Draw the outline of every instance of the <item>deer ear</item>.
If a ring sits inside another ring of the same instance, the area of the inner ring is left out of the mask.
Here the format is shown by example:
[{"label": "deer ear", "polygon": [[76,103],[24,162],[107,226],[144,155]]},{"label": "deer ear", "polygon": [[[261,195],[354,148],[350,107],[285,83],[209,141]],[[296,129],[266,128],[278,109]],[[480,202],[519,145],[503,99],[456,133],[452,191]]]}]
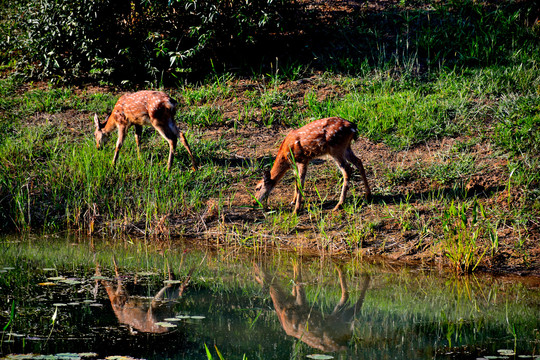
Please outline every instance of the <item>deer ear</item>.
[{"label": "deer ear", "polygon": [[99,130],[101,126],[100,125],[99,120],[97,114],[95,114],[94,118],[94,122],[96,129],[98,129]]}]

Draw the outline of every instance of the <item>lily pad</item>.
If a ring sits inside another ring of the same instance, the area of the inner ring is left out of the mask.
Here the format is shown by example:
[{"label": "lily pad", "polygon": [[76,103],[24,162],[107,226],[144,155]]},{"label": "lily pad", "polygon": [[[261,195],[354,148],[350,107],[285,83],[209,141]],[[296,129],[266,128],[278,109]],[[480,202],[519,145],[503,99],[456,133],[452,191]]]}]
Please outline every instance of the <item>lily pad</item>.
[{"label": "lily pad", "polygon": [[52,282],[41,282],[43,283],[38,283],[38,285],[43,286],[55,286],[59,284]]},{"label": "lily pad", "polygon": [[496,351],[498,352],[498,353],[504,356],[510,356],[515,355],[515,352],[513,350],[509,349],[500,349]]},{"label": "lily pad", "polygon": [[103,276],[94,276],[90,278],[93,280],[103,280],[112,281],[112,278],[107,277]]},{"label": "lily pad", "polygon": [[326,360],[333,359],[334,357],[330,355],[320,354],[310,354],[312,355],[308,355],[305,357],[312,359],[322,360]]},{"label": "lily pad", "polygon": [[6,335],[14,337],[22,337],[26,336],[24,334],[12,333],[7,333]]},{"label": "lily pad", "polygon": [[66,360],[79,360],[80,358],[79,354],[73,353],[59,353],[55,356],[59,358],[57,359]]},{"label": "lily pad", "polygon": [[177,325],[167,322],[157,322],[156,325],[167,328],[173,328],[177,327]]},{"label": "lily pad", "polygon": [[64,303],[63,303],[54,303],[53,306],[59,307],[63,307],[68,305]]},{"label": "lily pad", "polygon": [[93,357],[97,357],[98,355],[97,353],[89,352],[83,352],[85,353],[80,353],[79,356],[85,358]]},{"label": "lily pad", "polygon": [[148,271],[144,271],[142,272],[138,272],[137,275],[142,276],[152,276],[157,275],[157,273]]},{"label": "lily pad", "polygon": [[177,317],[173,318],[165,318],[164,320],[168,322],[177,322],[183,320],[180,318],[176,318]]},{"label": "lily pad", "polygon": [[4,359],[9,360],[27,360],[34,359],[35,355],[33,354],[10,354]]},{"label": "lily pad", "polygon": [[204,316],[190,316],[191,319],[197,320],[201,320],[207,318]]},{"label": "lily pad", "polygon": [[81,281],[70,279],[63,279],[65,280],[61,280],[60,282],[65,283],[71,285],[77,285],[82,283]]},{"label": "lily pad", "polygon": [[61,276],[57,276],[55,277],[51,277],[47,278],[47,280],[54,281],[66,280],[65,279],[65,277]]},{"label": "lily pad", "polygon": [[180,284],[184,282],[181,280],[166,280],[165,279],[164,284],[170,285],[175,284]]},{"label": "lily pad", "polygon": [[50,355],[38,355],[33,358],[35,360],[57,360],[58,358],[57,356],[48,354]]}]

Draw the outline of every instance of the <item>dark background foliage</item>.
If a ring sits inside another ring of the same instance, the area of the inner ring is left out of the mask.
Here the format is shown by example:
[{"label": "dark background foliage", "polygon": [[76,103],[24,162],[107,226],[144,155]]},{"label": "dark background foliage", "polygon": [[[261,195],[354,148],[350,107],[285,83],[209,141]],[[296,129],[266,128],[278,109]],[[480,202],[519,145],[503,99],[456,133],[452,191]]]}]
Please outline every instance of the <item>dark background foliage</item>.
[{"label": "dark background foliage", "polygon": [[2,31],[6,36],[1,45],[4,58],[18,56],[18,68],[34,77],[45,78],[72,79],[95,78],[116,82],[128,79],[135,83],[150,79],[171,79],[183,73],[195,74],[211,67],[214,59],[225,59],[238,56],[241,48],[245,50],[256,43],[263,34],[280,32],[281,14],[287,11],[287,1],[258,0],[238,1],[176,0],[138,1],[92,0],[44,0],[39,2],[18,0],[4,10],[5,19]]},{"label": "dark background foliage", "polygon": [[514,2],[478,2],[470,0],[400,2],[356,1],[245,0],[153,0],[118,1],[112,0],[17,0],[8,2],[3,0],[0,46],[2,62],[14,61],[18,70],[26,76],[72,82],[82,80],[98,80],[102,82],[131,85],[147,81],[163,84],[204,76],[210,72],[234,71],[242,73],[266,72],[279,59],[280,65],[295,64],[316,69],[354,73],[366,66],[389,66],[400,71],[406,68],[421,73],[442,66],[480,66],[522,61],[538,51],[540,43],[539,4],[537,0]]}]

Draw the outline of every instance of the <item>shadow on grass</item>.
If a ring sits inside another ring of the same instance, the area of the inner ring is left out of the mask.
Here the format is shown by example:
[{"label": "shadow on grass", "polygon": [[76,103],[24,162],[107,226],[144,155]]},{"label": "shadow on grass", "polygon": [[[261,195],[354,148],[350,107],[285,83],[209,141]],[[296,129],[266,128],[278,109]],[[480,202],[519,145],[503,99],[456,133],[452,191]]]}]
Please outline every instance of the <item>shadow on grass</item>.
[{"label": "shadow on grass", "polygon": [[404,194],[396,194],[384,195],[374,194],[369,201],[370,203],[379,204],[391,204],[396,205],[410,203],[423,202],[431,199],[435,199],[439,200],[443,199],[458,200],[463,200],[477,198],[489,198],[494,193],[499,192],[505,189],[505,186],[499,185],[501,186],[494,186],[479,190],[468,191],[462,188],[455,188],[445,187],[432,190],[428,190],[420,192]]}]

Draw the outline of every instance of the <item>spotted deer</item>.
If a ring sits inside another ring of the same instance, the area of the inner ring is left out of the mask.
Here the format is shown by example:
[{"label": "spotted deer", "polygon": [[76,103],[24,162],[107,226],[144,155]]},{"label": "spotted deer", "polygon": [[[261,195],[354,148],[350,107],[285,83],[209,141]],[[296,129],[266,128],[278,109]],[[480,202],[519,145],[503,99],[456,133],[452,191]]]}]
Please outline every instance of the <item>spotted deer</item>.
[{"label": "spotted deer", "polygon": [[341,292],[341,296],[333,311],[329,314],[319,311],[320,306],[309,302],[307,298],[302,277],[301,266],[296,263],[293,267],[292,292],[288,293],[282,285],[281,279],[264,268],[255,264],[255,279],[263,288],[269,292],[277,316],[283,329],[287,335],[294,337],[314,348],[327,352],[345,351],[354,331],[355,323],[360,313],[370,281],[370,275],[363,274],[359,297],[353,305],[349,301],[349,293],[345,277],[341,266],[336,266]]},{"label": "spotted deer", "polygon": [[[181,284],[173,280],[173,275],[167,265],[169,280],[168,284],[161,288],[152,298],[148,298],[139,296],[132,296],[126,288],[119,273],[115,257],[113,257],[114,268],[116,277],[116,284],[101,276],[101,270],[99,265],[96,261],[96,285],[100,283],[104,286],[111,304],[112,309],[117,319],[120,324],[127,325],[132,332],[138,331],[146,333],[164,334],[172,330],[170,327],[164,327],[162,323],[168,318],[173,318],[175,315],[175,305],[182,296],[191,278],[194,268],[190,269],[186,278]],[[102,277],[101,281],[97,279]],[[96,294],[98,290],[96,286]]]},{"label": "spotted deer", "polygon": [[328,155],[333,158],[343,175],[343,184],[339,201],[333,210],[338,210],[345,200],[349,185],[349,179],[351,175],[351,168],[348,162],[352,163],[360,171],[366,190],[366,197],[370,197],[371,193],[362,162],[354,153],[351,148],[351,141],[357,138],[357,130],[356,125],[346,120],[336,117],[331,117],[314,121],[298,129],[291,131],[282,142],[272,168],[263,174],[263,179],[257,184],[255,197],[258,203],[265,203],[270,193],[286,173],[290,169],[295,165],[298,178],[293,199],[295,213],[302,208],[302,195],[308,164],[312,159]]},{"label": "spotted deer", "polygon": [[112,163],[116,164],[119,152],[123,144],[128,129],[133,125],[135,128],[135,137],[138,155],[140,158],[140,140],[143,125],[152,125],[168,143],[170,148],[167,166],[167,169],[170,170],[176,148],[178,137],[186,149],[191,159],[194,171],[197,167],[188,143],[183,133],[179,131],[174,121],[174,117],[176,112],[176,101],[163,92],[155,91],[141,91],[133,93],[129,93],[120,97],[112,111],[111,115],[107,118],[103,124],[100,123],[97,114],[94,115],[96,145],[98,149],[102,148],[111,132],[118,128],[118,138]]}]

